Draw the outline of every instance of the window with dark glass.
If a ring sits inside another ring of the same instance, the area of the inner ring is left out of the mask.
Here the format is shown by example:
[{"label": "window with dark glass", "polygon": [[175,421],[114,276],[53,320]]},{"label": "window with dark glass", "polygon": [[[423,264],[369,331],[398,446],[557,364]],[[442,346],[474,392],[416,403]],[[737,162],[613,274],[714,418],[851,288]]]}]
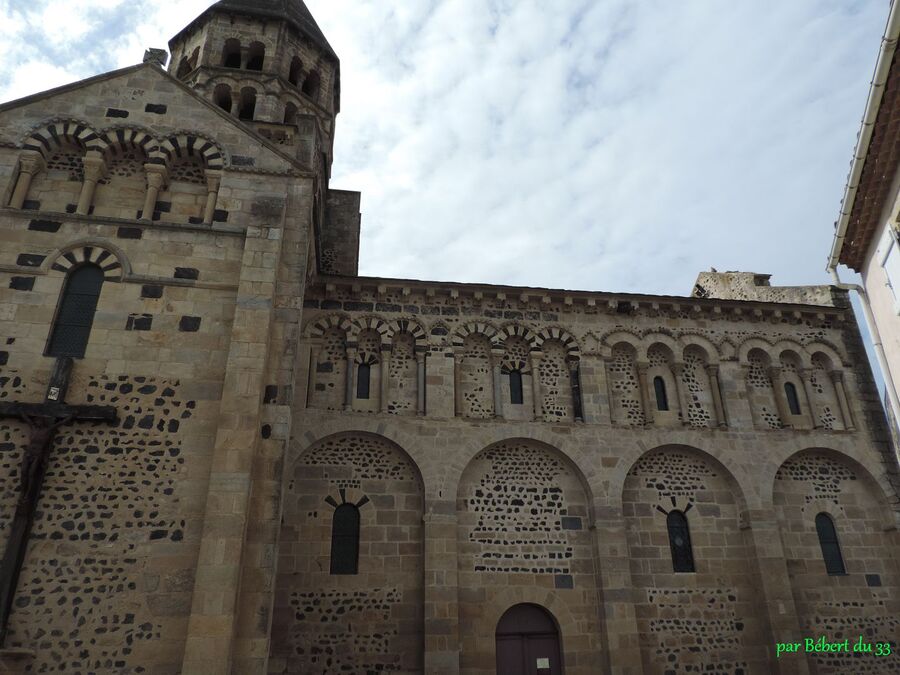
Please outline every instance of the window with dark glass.
[{"label": "window with dark glass", "polygon": [[801,411],[800,404],[796,387],[792,382],[786,382],[784,387],[789,409],[792,415],[800,415]]},{"label": "window with dark glass", "polygon": [[355,505],[344,503],[336,509],[333,517],[332,530],[331,557],[330,574],[335,575],[354,575],[358,573],[360,518],[359,510]]},{"label": "window with dark glass", "polygon": [[357,382],[357,390],[356,395],[357,399],[369,399],[370,395],[370,386],[371,368],[369,364],[360,364],[358,367]]},{"label": "window with dark glass", "polygon": [[827,572],[830,575],[846,575],[846,570],[840,548],[834,523],[831,517],[826,513],[819,513],[816,517],[815,523],[821,549]]},{"label": "window with dark glass", "polygon": [[523,404],[523,383],[521,370],[514,370],[509,373],[510,397],[511,404]]},{"label": "window with dark glass", "polygon": [[47,349],[47,356],[83,358],[85,353],[105,274],[99,266],[92,264],[86,264],[70,272],[66,281]]},{"label": "window with dark glass", "polygon": [[656,376],[653,381],[657,405],[657,409],[661,411],[668,411],[669,407],[665,382],[661,376]]},{"label": "window with dark glass", "polygon": [[694,562],[687,519],[682,511],[674,510],[667,515],[667,525],[674,572],[681,572],[690,573],[695,572]]}]

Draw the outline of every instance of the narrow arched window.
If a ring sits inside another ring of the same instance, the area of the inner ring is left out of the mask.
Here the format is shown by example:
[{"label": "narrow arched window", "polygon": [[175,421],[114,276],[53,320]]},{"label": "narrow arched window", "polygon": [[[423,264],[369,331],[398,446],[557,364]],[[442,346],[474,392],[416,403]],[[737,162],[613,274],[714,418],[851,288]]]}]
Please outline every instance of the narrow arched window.
[{"label": "narrow arched window", "polygon": [[288,79],[290,83],[297,87],[300,83],[300,79],[302,71],[302,60],[298,57],[294,57],[291,63]]},{"label": "narrow arched window", "polygon": [[92,264],[86,264],[70,272],[66,281],[47,349],[47,356],[83,358],[85,353],[105,274],[99,266]]},{"label": "narrow arched window", "polygon": [[248,52],[248,59],[246,69],[256,71],[262,71],[265,59],[265,46],[259,42],[253,42],[250,46]]},{"label": "narrow arched window", "polygon": [[653,381],[655,393],[657,408],[660,411],[668,411],[669,407],[665,382],[661,376],[656,376]]},{"label": "narrow arched window", "polygon": [[675,510],[668,513],[667,518],[667,525],[674,572],[681,573],[691,573],[695,572],[694,562],[687,519],[682,511]]},{"label": "narrow arched window", "polygon": [[256,101],[256,91],[251,88],[244,88],[241,92],[240,106],[239,111],[239,119],[243,120],[252,121],[255,115]]},{"label": "narrow arched window", "polygon": [[314,70],[309,72],[302,86],[302,93],[314,100],[318,98],[320,86],[320,75]]},{"label": "narrow arched window", "polygon": [[226,84],[218,84],[214,91],[214,103],[223,110],[230,113],[232,106],[232,97],[231,88]]},{"label": "narrow arched window", "polygon": [[183,57],[180,62],[176,74],[177,79],[182,79],[191,72],[191,68],[187,58]]},{"label": "narrow arched window", "polygon": [[818,514],[815,519],[816,529],[821,549],[827,572],[830,575],[845,575],[846,571],[839,544],[836,531],[833,520],[828,514],[823,512]]},{"label": "narrow arched window", "polygon": [[800,415],[801,411],[800,404],[796,387],[792,382],[785,382],[784,387],[785,393],[789,409],[792,415]]},{"label": "narrow arched window", "polygon": [[369,364],[361,364],[358,366],[357,381],[357,399],[369,399],[370,395],[370,389],[371,367]]},{"label": "narrow arched window", "polygon": [[334,575],[354,575],[358,573],[359,542],[360,530],[360,516],[358,507],[352,504],[344,503],[336,509],[333,517],[332,528],[331,556],[330,573]]},{"label": "narrow arched window", "polygon": [[240,41],[234,38],[226,40],[223,50],[222,65],[227,68],[232,68],[239,69],[241,66],[241,50]]},{"label": "narrow arched window", "polygon": [[285,108],[284,121],[284,125],[292,125],[296,124],[297,112],[297,108],[293,103],[288,103]]},{"label": "narrow arched window", "polygon": [[510,398],[510,403],[519,405],[523,403],[523,383],[521,370],[514,370],[509,372]]}]

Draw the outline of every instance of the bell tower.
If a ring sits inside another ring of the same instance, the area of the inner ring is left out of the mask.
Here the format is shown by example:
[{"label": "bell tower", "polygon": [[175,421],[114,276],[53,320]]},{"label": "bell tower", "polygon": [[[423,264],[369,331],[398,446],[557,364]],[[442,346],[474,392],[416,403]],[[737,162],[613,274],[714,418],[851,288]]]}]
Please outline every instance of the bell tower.
[{"label": "bell tower", "polygon": [[302,0],[221,0],[211,6],[169,41],[171,57],[169,72],[222,109],[276,143],[318,172],[322,170],[325,184],[331,166],[335,119],[340,107],[340,71],[338,58]]}]

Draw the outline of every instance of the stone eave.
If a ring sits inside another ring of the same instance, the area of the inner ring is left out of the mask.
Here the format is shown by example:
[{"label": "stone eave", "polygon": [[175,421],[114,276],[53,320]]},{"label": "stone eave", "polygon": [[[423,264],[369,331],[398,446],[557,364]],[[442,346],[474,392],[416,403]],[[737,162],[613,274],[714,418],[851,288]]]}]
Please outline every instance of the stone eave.
[{"label": "stone eave", "polygon": [[401,295],[410,295],[414,292],[430,297],[492,299],[515,301],[523,304],[576,306],[596,308],[600,311],[611,314],[625,314],[638,309],[672,312],[690,311],[698,315],[707,314],[715,316],[730,315],[737,317],[775,320],[787,317],[824,319],[828,317],[842,321],[847,315],[848,308],[828,306],[705,298],[592,291],[579,291],[473,283],[446,282],[370,277],[347,277],[318,275],[311,280],[309,290],[317,288],[327,295],[340,289],[348,289],[354,293],[369,291],[377,296],[399,291]]}]

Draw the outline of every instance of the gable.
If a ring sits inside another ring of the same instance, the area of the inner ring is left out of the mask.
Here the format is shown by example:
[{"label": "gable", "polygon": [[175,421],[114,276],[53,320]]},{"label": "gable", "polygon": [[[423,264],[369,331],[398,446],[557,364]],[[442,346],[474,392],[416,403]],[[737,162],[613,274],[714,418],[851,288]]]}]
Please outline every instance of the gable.
[{"label": "gable", "polygon": [[144,64],[102,75],[0,106],[0,146],[23,148],[40,140],[40,135],[55,134],[60,122],[69,124],[82,143],[94,141],[118,130],[147,134],[161,147],[183,144],[189,138],[203,146],[212,145],[220,151],[224,168],[236,167],[269,173],[289,173],[305,169],[299,163],[232,117],[174,79],[156,66]]}]

